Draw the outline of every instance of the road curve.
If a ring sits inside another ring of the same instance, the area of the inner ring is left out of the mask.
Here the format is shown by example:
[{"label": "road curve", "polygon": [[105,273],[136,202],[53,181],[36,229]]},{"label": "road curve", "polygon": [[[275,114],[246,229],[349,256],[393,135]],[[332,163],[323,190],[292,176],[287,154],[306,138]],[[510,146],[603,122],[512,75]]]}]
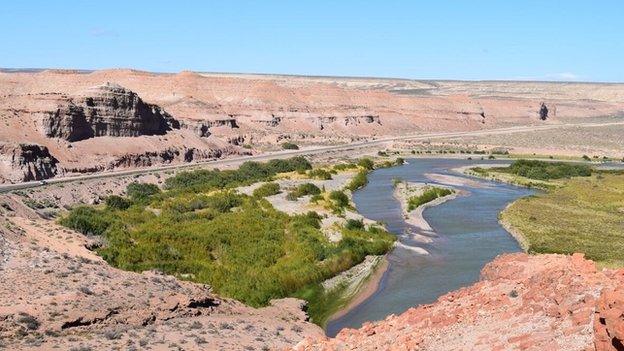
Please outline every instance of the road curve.
[{"label": "road curve", "polygon": [[607,122],[601,123],[555,124],[523,126],[463,132],[442,132],[382,138],[375,140],[330,146],[325,146],[295,150],[291,150],[240,157],[163,166],[159,166],[130,170],[104,172],[92,174],[67,177],[52,178],[45,181],[45,184],[39,181],[35,181],[3,185],[0,185],[0,193],[42,186],[46,184],[66,183],[85,180],[144,174],[152,172],[205,166],[213,167],[234,165],[249,161],[260,161],[278,158],[286,158],[301,155],[312,155],[335,151],[344,151],[380,145],[388,142],[406,140],[419,140],[438,139],[454,137],[492,135],[546,130],[572,126],[583,127],[592,127],[612,125],[622,125],[624,122]]}]

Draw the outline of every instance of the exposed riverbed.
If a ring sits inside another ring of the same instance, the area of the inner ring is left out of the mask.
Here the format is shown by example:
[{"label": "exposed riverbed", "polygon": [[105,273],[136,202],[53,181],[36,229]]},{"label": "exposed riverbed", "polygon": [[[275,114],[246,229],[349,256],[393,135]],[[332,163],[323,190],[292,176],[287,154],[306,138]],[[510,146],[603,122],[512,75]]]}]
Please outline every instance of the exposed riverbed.
[{"label": "exposed riverbed", "polygon": [[[398,236],[400,243],[388,257],[389,265],[377,289],[373,295],[347,313],[327,324],[327,335],[334,336],[341,328],[361,326],[363,322],[384,319],[388,314],[400,313],[415,305],[433,302],[442,294],[473,283],[478,279],[481,268],[499,254],[520,251],[520,247],[510,234],[498,223],[498,214],[509,203],[520,197],[532,194],[533,190],[466,177],[452,170],[466,165],[487,163],[506,164],[510,161],[495,161],[448,159],[412,159],[402,166],[377,170],[369,174],[369,185],[353,193],[353,200],[359,213],[368,218],[386,223],[387,229]],[[397,178],[411,182],[424,182],[432,184],[450,185],[462,191],[460,196],[437,206],[426,208],[423,213],[424,218],[436,234],[428,244],[416,239],[411,234],[417,229],[405,222],[399,201],[393,196],[393,180]],[[410,248],[423,248],[430,254],[424,255]]]}]

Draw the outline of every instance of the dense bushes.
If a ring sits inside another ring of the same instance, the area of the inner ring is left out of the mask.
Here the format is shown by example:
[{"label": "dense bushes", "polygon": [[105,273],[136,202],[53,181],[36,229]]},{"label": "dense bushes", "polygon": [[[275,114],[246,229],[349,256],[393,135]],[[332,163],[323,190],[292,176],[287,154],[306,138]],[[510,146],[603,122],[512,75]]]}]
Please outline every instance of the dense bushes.
[{"label": "dense bushes", "polygon": [[440,197],[446,196],[452,194],[453,190],[445,188],[435,187],[431,187],[424,191],[421,195],[417,196],[410,197],[408,200],[408,211],[411,211],[422,205],[432,201]]},{"label": "dense bushes", "polygon": [[374,162],[369,158],[363,158],[358,161],[357,165],[369,171],[374,169]]},{"label": "dense bushes", "polygon": [[333,169],[337,171],[342,171],[350,169],[354,169],[358,167],[358,165],[353,163],[340,163],[342,164],[337,164],[333,166]]},{"label": "dense bushes", "polygon": [[287,199],[292,201],[296,200],[300,197],[308,195],[317,195],[321,193],[321,189],[320,189],[315,185],[311,183],[306,183],[298,185],[294,190],[293,190],[287,194]]},{"label": "dense bushes", "polygon": [[363,187],[368,183],[368,176],[367,178],[368,171],[366,170],[362,170],[357,173],[347,185],[346,188],[352,191],[354,191]]},{"label": "dense bushes", "polygon": [[153,184],[143,183],[139,183],[135,182],[128,185],[126,191],[128,196],[132,199],[136,201],[145,201],[150,197],[161,192],[157,185]]},{"label": "dense bushes", "polygon": [[[250,182],[258,178],[269,178],[278,172],[309,169],[309,164],[303,157],[289,160],[273,160],[264,164],[247,163],[236,171],[207,171],[185,172],[171,179],[162,193],[157,187],[134,183],[128,189],[128,198],[112,196],[107,199],[106,206],[92,207],[86,206],[76,207],[60,220],[61,224],[88,235],[103,235],[105,245],[96,250],[107,262],[116,267],[137,272],[154,269],[212,286],[217,293],[240,300],[254,306],[266,305],[270,299],[306,295],[302,293],[360,262],[368,255],[384,254],[391,249],[395,236],[375,227],[366,228],[362,223],[348,223],[342,230],[342,240],[337,243],[329,241],[321,230],[321,217],[315,212],[290,216],[273,208],[262,196],[279,191],[279,185],[268,183],[255,190],[253,198],[227,190],[214,191],[218,183],[229,187]],[[293,192],[296,197],[322,193],[315,184],[307,183],[298,186]],[[349,197],[341,191],[332,191],[328,197],[336,206],[349,206]],[[324,295],[312,294],[310,298],[324,299]]]},{"label": "dense bushes", "polygon": [[129,200],[123,197],[115,195],[110,195],[112,196],[107,197],[105,201],[106,205],[107,208],[112,209],[124,210],[131,206],[132,202]]},{"label": "dense bushes", "polygon": [[591,175],[592,171],[591,167],[581,164],[575,164],[560,162],[549,162],[534,160],[517,160],[510,165],[509,167],[500,169],[500,170],[532,179],[541,180],[545,180],[567,178],[581,176],[586,177]]},{"label": "dense bushes", "polygon": [[310,163],[303,157],[295,157],[288,159],[275,159],[265,163],[261,163],[250,161],[245,162],[236,170],[200,170],[188,172],[183,172],[173,177],[167,179],[165,183],[166,189],[171,190],[198,192],[210,190],[216,188],[221,188],[232,187],[240,185],[251,184],[258,181],[264,181],[269,179],[278,173],[297,171],[305,171],[312,168]]},{"label": "dense bushes", "polygon": [[[102,209],[84,206],[73,209],[59,223],[87,234],[104,236],[106,244],[97,252],[111,264],[119,268],[136,271],[158,269],[170,274],[183,275],[194,281],[210,284],[218,293],[235,298],[254,306],[264,305],[271,299],[294,295],[297,291],[318,283],[360,262],[366,255],[385,253],[391,248],[394,236],[383,231],[352,226],[344,230],[342,242],[331,243],[320,230],[320,216],[314,212],[300,215],[290,216],[276,210],[266,200],[225,191],[209,194],[202,193],[185,193],[151,199],[148,204],[136,203],[125,209],[107,206]],[[320,191],[316,186],[304,185],[301,191],[306,193]]]},{"label": "dense bushes", "polygon": [[112,221],[108,215],[103,211],[90,207],[84,206],[80,206],[75,208],[65,217],[60,220],[60,224],[75,230],[86,235],[102,235],[108,228]]},{"label": "dense bushes", "polygon": [[263,184],[257,188],[253,191],[253,196],[256,197],[265,197],[275,195],[280,193],[280,188],[279,184],[272,182],[268,183]]},{"label": "dense bushes", "polygon": [[299,148],[300,147],[296,144],[291,142],[284,142],[282,145],[282,149],[289,150],[298,150]]},{"label": "dense bushes", "polygon": [[332,176],[330,172],[326,170],[322,169],[314,169],[309,171],[308,171],[307,175],[311,178],[313,178],[323,180],[331,180]]},{"label": "dense bushes", "polygon": [[351,204],[350,203],[349,197],[342,191],[336,190],[331,192],[330,191],[329,198],[334,202],[335,206],[339,209],[342,209],[347,207]]},{"label": "dense bushes", "polygon": [[345,228],[349,230],[360,230],[365,228],[364,224],[362,220],[350,219],[348,219],[346,223]]}]

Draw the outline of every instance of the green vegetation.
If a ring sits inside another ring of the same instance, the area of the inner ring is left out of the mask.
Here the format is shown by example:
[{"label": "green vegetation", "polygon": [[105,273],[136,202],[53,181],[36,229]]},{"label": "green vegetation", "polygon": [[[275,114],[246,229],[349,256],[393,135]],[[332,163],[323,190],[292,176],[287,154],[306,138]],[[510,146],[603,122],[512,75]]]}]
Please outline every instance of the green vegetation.
[{"label": "green vegetation", "polygon": [[345,209],[350,207],[350,200],[348,196],[344,192],[339,190],[334,191],[330,192],[328,198],[330,199],[331,203],[330,209],[337,214],[343,213]]},{"label": "green vegetation", "polygon": [[282,145],[282,149],[287,150],[298,150],[299,148],[300,147],[296,144],[291,142],[284,142]]},{"label": "green vegetation", "polygon": [[317,195],[321,193],[321,189],[320,189],[315,185],[311,183],[305,183],[297,186],[295,189],[288,193],[286,198],[289,200],[294,201],[301,197],[309,195]]},{"label": "green vegetation", "polygon": [[248,185],[260,181],[267,181],[277,174],[296,171],[304,172],[312,168],[311,164],[303,157],[296,157],[288,159],[274,159],[266,163],[262,163],[249,161],[244,163],[236,170],[201,170],[186,172],[182,172],[175,176],[167,179],[165,182],[165,188],[168,189],[170,194],[176,194],[182,192],[193,192],[197,193],[215,189],[231,188],[243,185]]},{"label": "green vegetation", "polygon": [[262,184],[260,187],[256,188],[253,192],[253,196],[256,197],[260,198],[275,195],[280,193],[280,188],[279,184],[273,182],[269,182],[269,183]]},{"label": "green vegetation", "polygon": [[337,164],[333,166],[333,170],[338,171],[343,171],[351,169],[355,169],[358,168],[358,165],[353,163],[344,163],[342,164]]},{"label": "green vegetation", "polygon": [[575,164],[560,162],[550,162],[535,160],[516,160],[508,168],[497,168],[496,170],[513,174],[536,180],[546,180],[568,178],[581,176],[586,177],[590,176],[593,173],[591,167],[583,164]]},{"label": "green vegetation", "polygon": [[622,213],[624,208],[624,173],[602,171],[590,177],[581,177],[565,180],[562,185],[547,192],[516,201],[501,214],[502,220],[522,236],[530,253],[559,253],[570,254],[576,252],[585,253],[587,257],[609,266],[624,266],[624,217]]},{"label": "green vegetation", "polygon": [[368,183],[368,179],[367,175],[369,171],[365,169],[358,172],[351,180],[346,186],[346,188],[352,191],[354,191],[363,187]]},{"label": "green vegetation", "polygon": [[447,188],[435,187],[430,187],[425,190],[422,194],[417,196],[413,196],[408,199],[408,211],[411,211],[422,205],[432,201],[440,197],[444,197],[453,193],[453,190]]},{"label": "green vegetation", "polygon": [[376,166],[376,168],[386,168],[403,165],[405,161],[404,160],[403,158],[399,157],[394,161],[390,161],[388,160],[381,163]]},{"label": "green vegetation", "polygon": [[574,177],[590,177],[593,171],[591,167],[584,164],[578,164],[559,162],[551,162],[535,160],[526,160],[522,159],[513,162],[510,166],[506,167],[485,168],[475,167],[470,169],[473,175],[486,178],[532,188],[551,189],[562,186],[564,180]]},{"label": "green vegetation", "polygon": [[374,169],[375,165],[373,161],[369,158],[363,158],[358,161],[357,165],[360,167],[370,171]]},{"label": "green vegetation", "polygon": [[123,197],[114,195],[110,195],[112,196],[107,197],[105,201],[106,205],[107,208],[112,209],[124,210],[130,207],[132,203],[131,201]]},{"label": "green vegetation", "polygon": [[161,191],[156,184],[138,183],[135,182],[128,185],[126,191],[128,196],[135,201],[146,201],[152,196],[160,193]]},{"label": "green vegetation", "polygon": [[[74,208],[60,220],[60,224],[89,235],[102,235],[106,244],[96,251],[110,264],[121,269],[136,271],[156,269],[197,282],[210,284],[217,293],[240,300],[253,306],[264,306],[271,299],[289,296],[308,296],[311,306],[315,306],[311,312],[313,320],[322,323],[328,310],[323,302],[332,297],[319,292],[320,283],[362,261],[366,255],[379,255],[388,252],[392,247],[394,236],[376,227],[350,226],[342,229],[342,240],[337,243],[330,242],[320,230],[320,216],[314,212],[291,216],[274,209],[269,202],[259,196],[250,197],[226,190],[214,191],[214,184],[235,184],[245,183],[239,178],[238,171],[216,172],[197,171],[203,182],[186,175],[168,183],[168,188],[162,193],[146,186],[134,184],[127,190],[133,197],[110,197],[105,206],[82,206]],[[338,191],[329,194],[329,198],[339,206],[348,205],[348,196]],[[320,193],[320,189],[307,182],[296,189],[298,195]],[[260,193],[265,194],[277,190],[268,182]],[[204,189],[203,192],[185,191],[188,189]],[[265,169],[269,163],[252,169]],[[271,172],[260,172],[262,178]]]},{"label": "green vegetation", "polygon": [[346,222],[345,228],[352,230],[360,230],[365,228],[364,224],[362,220],[350,219]]},{"label": "green vegetation", "polygon": [[307,173],[308,177],[316,179],[325,180],[331,180],[332,178],[332,174],[328,171],[324,169],[319,168],[317,169],[309,170]]}]

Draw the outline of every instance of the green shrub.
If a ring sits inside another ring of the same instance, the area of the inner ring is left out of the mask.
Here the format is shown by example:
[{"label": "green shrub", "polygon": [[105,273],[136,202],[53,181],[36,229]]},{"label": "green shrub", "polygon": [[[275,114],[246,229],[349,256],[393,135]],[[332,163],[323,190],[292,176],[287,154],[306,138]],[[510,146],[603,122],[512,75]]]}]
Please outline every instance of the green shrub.
[{"label": "green shrub", "polygon": [[310,195],[317,195],[321,193],[321,190],[315,185],[311,183],[305,183],[298,185],[295,189],[287,194],[287,199],[290,200],[295,200],[303,196]]},{"label": "green shrub", "polygon": [[422,205],[432,201],[440,197],[446,196],[452,194],[453,190],[445,188],[435,187],[431,187],[418,196],[413,196],[408,199],[408,210],[411,211]]},{"label": "green shrub", "polygon": [[236,170],[200,170],[188,172],[182,172],[175,176],[167,179],[165,182],[165,189],[172,190],[194,192],[206,191],[217,188],[225,188],[251,184],[260,181],[266,181],[278,173],[309,170],[313,166],[303,157],[299,156],[288,159],[273,159],[266,163],[261,163],[250,161],[245,162]]},{"label": "green shrub", "polygon": [[112,196],[107,197],[105,201],[106,205],[107,208],[111,209],[124,210],[131,206],[132,202],[125,198],[120,196],[114,195],[110,195]]},{"label": "green shrub", "polygon": [[103,212],[92,207],[80,206],[71,210],[69,214],[65,217],[61,218],[60,224],[86,235],[100,235],[104,233],[112,223],[112,220]]},{"label": "green shrub", "polygon": [[351,230],[361,230],[365,228],[364,224],[362,220],[348,219],[345,225],[345,228]]},{"label": "green shrub", "polygon": [[291,142],[284,142],[282,145],[282,149],[289,150],[298,150],[299,148],[300,147],[296,144]]},{"label": "green shrub", "polygon": [[133,182],[128,185],[126,190],[128,197],[134,200],[139,201],[144,201],[148,199],[148,198],[161,192],[158,186],[154,184]]},{"label": "green shrub", "polygon": [[592,168],[583,164],[575,164],[560,162],[550,162],[535,160],[516,160],[509,167],[498,169],[499,170],[536,180],[543,180],[558,179],[576,177],[587,177],[592,175]]},{"label": "green shrub", "polygon": [[313,178],[323,180],[330,180],[333,178],[332,177],[331,173],[326,170],[322,169],[314,169],[308,171],[307,174],[310,178]]},{"label": "green shrub", "polygon": [[268,183],[263,184],[259,187],[253,191],[253,196],[256,197],[265,197],[275,195],[280,193],[280,188],[279,184],[272,182]]},{"label": "green shrub", "polygon": [[374,169],[374,162],[369,158],[363,158],[358,161],[357,165],[369,171]]},{"label": "green shrub", "polygon": [[368,172],[369,171],[363,170],[359,172],[358,172],[347,185],[346,188],[352,191],[354,191],[363,187],[368,183],[368,179],[367,176]]},{"label": "green shrub", "polygon": [[330,192],[329,197],[334,203],[337,208],[341,209],[349,206],[350,202],[349,198],[343,191],[335,190],[335,191]]},{"label": "green shrub", "polygon": [[333,169],[337,171],[343,171],[349,169],[353,169],[358,167],[358,165],[353,163],[344,163],[342,164],[338,164],[333,166]]}]

